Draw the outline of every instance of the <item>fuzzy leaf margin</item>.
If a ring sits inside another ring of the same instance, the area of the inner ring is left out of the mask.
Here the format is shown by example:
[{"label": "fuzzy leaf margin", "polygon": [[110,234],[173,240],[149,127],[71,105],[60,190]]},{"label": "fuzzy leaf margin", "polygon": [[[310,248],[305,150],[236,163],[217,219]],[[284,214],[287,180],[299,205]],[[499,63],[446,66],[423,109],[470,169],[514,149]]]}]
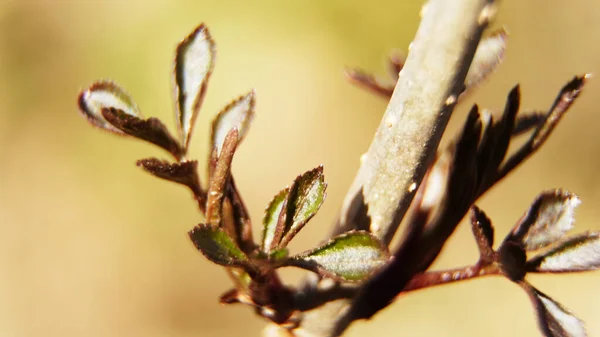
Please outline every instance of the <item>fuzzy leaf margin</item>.
[{"label": "fuzzy leaf margin", "polygon": [[583,322],[560,304],[542,292],[526,283],[522,285],[528,294],[534,306],[538,321],[538,326],[542,333],[547,337],[587,337],[587,333]]},{"label": "fuzzy leaf margin", "polygon": [[183,151],[180,146],[178,141],[171,135],[165,125],[159,119],[151,117],[152,118],[144,119],[131,115],[120,109],[111,107],[102,109],[102,117],[113,126],[125,134],[149,142],[162,148],[173,155],[177,159],[181,158]]},{"label": "fuzzy leaf margin", "polygon": [[106,120],[102,113],[102,109],[113,108],[123,111],[123,113],[133,117],[142,118],[140,110],[129,94],[116,83],[109,81],[100,81],[94,83],[86,89],[80,92],[78,99],[78,105],[81,112],[92,125],[111,132],[119,134],[124,134],[124,132],[118,129]]},{"label": "fuzzy leaf margin", "polygon": [[574,218],[574,210],[581,202],[577,195],[558,189],[543,192],[538,196],[522,219],[516,226],[513,231],[509,236],[509,240],[523,243],[525,250],[530,251],[542,248],[563,238],[566,233],[573,228]]},{"label": "fuzzy leaf margin", "polygon": [[212,123],[211,136],[211,148],[217,148],[218,153],[219,153],[223,145],[225,138],[230,130],[235,127],[238,131],[238,145],[244,139],[249,129],[251,123],[254,117],[255,95],[255,91],[252,91],[247,94],[239,97],[230,103],[218,113]]},{"label": "fuzzy leaf margin", "polygon": [[585,233],[568,238],[564,241],[557,244],[546,252],[542,253],[528,261],[526,267],[528,271],[541,273],[548,272],[552,273],[585,271],[596,270],[600,268],[600,232],[593,232],[591,233]]},{"label": "fuzzy leaf margin", "polygon": [[477,48],[465,79],[465,92],[477,87],[495,71],[503,59],[508,35],[505,29],[501,29],[482,39]]},{"label": "fuzzy leaf margin", "polygon": [[199,180],[197,173],[197,168],[198,164],[197,161],[185,161],[177,163],[172,163],[154,158],[147,158],[136,161],[136,165],[153,175],[159,178],[181,184],[189,187],[196,195],[200,195],[202,193]]},{"label": "fuzzy leaf margin", "polygon": [[389,260],[390,255],[386,246],[378,239],[373,235],[366,231],[353,231],[335,237],[323,245],[310,251],[294,256],[287,261],[286,265],[294,266],[313,271],[324,276],[343,281],[356,282],[364,280],[386,264]]},{"label": "fuzzy leaf margin", "polygon": [[285,214],[284,210],[286,206],[286,202],[289,192],[289,187],[275,195],[265,210],[265,214],[263,218],[263,227],[261,245],[261,251],[268,253],[274,250],[279,246],[279,242],[281,238],[281,228],[278,232],[278,224],[286,220],[280,217]]},{"label": "fuzzy leaf margin", "polygon": [[471,209],[471,219],[472,231],[478,247],[481,261],[485,263],[491,263],[494,259],[494,252],[493,248],[494,238],[494,229],[489,218],[483,210],[474,205]]},{"label": "fuzzy leaf margin", "polygon": [[200,224],[187,233],[196,247],[206,258],[215,263],[220,265],[232,267],[247,267],[249,263],[248,257],[241,251],[230,237],[226,233],[223,229],[206,224]]},{"label": "fuzzy leaf margin", "polygon": [[323,166],[321,165],[316,168],[306,172],[296,178],[290,189],[286,202],[285,214],[285,225],[282,229],[281,241],[278,246],[278,248],[286,247],[291,240],[318,211],[325,199],[326,195],[325,191],[327,186],[324,180],[323,170]]},{"label": "fuzzy leaf margin", "polygon": [[177,46],[174,68],[174,92],[176,104],[176,111],[178,126],[183,147],[187,150],[189,143],[193,127],[203,101],[209,79],[214,67],[215,48],[215,44],[206,26],[201,24]]}]

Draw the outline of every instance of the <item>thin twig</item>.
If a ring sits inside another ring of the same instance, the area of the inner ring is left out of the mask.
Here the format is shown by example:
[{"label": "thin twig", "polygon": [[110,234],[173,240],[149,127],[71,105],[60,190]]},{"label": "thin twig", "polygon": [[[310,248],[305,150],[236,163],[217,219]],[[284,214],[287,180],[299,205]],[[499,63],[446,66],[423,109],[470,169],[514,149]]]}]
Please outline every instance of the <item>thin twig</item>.
[{"label": "thin twig", "polygon": [[427,272],[415,275],[403,290],[403,293],[417,290],[434,286],[443,285],[456,282],[468,280],[484,276],[498,275],[502,275],[501,269],[496,265],[491,264],[487,265],[475,264],[477,265],[460,268],[438,271]]}]

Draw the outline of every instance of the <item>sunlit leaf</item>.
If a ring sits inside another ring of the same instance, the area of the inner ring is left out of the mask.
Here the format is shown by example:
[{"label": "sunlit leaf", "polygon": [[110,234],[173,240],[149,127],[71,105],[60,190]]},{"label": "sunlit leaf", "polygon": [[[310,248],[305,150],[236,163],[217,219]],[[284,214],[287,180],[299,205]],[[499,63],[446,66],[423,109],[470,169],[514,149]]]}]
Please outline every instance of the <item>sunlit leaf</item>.
[{"label": "sunlit leaf", "polygon": [[323,166],[320,166],[297,177],[290,189],[286,206],[286,215],[285,224],[281,241],[278,247],[281,248],[286,246],[289,242],[316,213],[322,204],[325,198],[326,183],[324,181],[323,170]]},{"label": "sunlit leaf", "polygon": [[203,24],[198,27],[177,46],[174,70],[175,90],[175,96],[177,104],[177,119],[182,139],[183,148],[187,149],[191,135],[192,129],[202,103],[205,93],[208,81],[213,69],[213,62],[215,54],[215,45],[207,28]]},{"label": "sunlit leaf", "polygon": [[149,158],[136,161],[137,166],[141,167],[146,171],[157,177],[185,185],[194,191],[195,194],[200,194],[200,186],[199,179],[197,175],[197,161],[187,161],[175,163],[171,163],[154,158]]},{"label": "sunlit leaf", "polygon": [[265,214],[263,220],[263,227],[261,247],[261,251],[268,252],[277,247],[283,233],[283,227],[277,234],[278,224],[281,218],[285,222],[285,218],[280,217],[286,213],[282,212],[286,204],[286,200],[289,193],[289,187],[276,194],[273,199],[265,210]]},{"label": "sunlit leaf", "polygon": [[128,135],[147,141],[160,147],[171,153],[175,158],[179,159],[183,153],[178,141],[172,137],[164,124],[156,118],[143,119],[136,116],[129,115],[122,110],[115,108],[103,108],[102,115],[106,121],[119,130]]},{"label": "sunlit leaf", "polygon": [[465,79],[465,86],[467,89],[476,87],[488,77],[497,67],[501,62],[503,58],[506,45],[507,35],[506,31],[503,29],[487,37],[481,39],[476,51]]},{"label": "sunlit leaf", "polygon": [[535,288],[527,284],[522,284],[534,305],[536,312],[538,321],[538,325],[542,333],[547,337],[586,337],[587,335],[583,322],[575,316],[567,309],[546,295]]},{"label": "sunlit leaf", "polygon": [[218,152],[220,152],[223,142],[228,132],[235,127],[238,131],[238,144],[243,140],[254,117],[255,93],[252,91],[246,95],[241,96],[229,104],[222,110],[221,110],[212,123],[211,148],[216,147]]},{"label": "sunlit leaf", "polygon": [[526,250],[535,250],[546,246],[563,238],[566,232],[573,228],[574,218],[574,210],[580,204],[580,200],[576,195],[566,191],[558,190],[553,190],[540,194],[521,221],[516,227],[511,235],[510,239],[514,241],[522,241]]},{"label": "sunlit leaf", "polygon": [[192,241],[198,250],[210,260],[215,263],[226,266],[235,266],[244,267],[248,266],[248,257],[237,247],[232,239],[220,228],[204,224],[200,224],[193,229],[188,233]]},{"label": "sunlit leaf", "polygon": [[538,272],[571,272],[593,270],[600,268],[600,233],[596,232],[594,233],[586,233],[575,236],[557,244],[557,245],[548,251],[541,254],[528,261],[527,266],[527,270]]},{"label": "sunlit leaf", "polygon": [[364,231],[357,231],[343,234],[332,239],[325,244],[313,250],[291,257],[287,264],[310,270],[332,278],[348,281],[361,281],[386,264],[389,259],[389,253],[386,246],[374,236],[368,232]]},{"label": "sunlit leaf", "polygon": [[87,89],[82,91],[79,96],[78,104],[81,111],[91,124],[109,131],[121,134],[123,133],[107,121],[102,114],[102,109],[112,108],[117,109],[128,115],[140,118],[142,117],[138,107],[128,93],[116,84],[108,81],[101,81],[93,84]]}]

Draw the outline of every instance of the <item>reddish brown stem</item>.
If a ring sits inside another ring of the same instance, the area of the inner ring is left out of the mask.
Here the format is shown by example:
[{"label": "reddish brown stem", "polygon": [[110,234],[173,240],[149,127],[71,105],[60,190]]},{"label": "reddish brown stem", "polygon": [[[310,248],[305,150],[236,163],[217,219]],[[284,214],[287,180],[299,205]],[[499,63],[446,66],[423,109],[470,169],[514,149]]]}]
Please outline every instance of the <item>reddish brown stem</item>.
[{"label": "reddish brown stem", "polygon": [[407,292],[440,285],[477,278],[482,276],[497,275],[503,275],[500,269],[496,264],[482,265],[478,263],[478,264],[471,266],[447,270],[426,272],[417,274],[411,279],[402,292]]}]

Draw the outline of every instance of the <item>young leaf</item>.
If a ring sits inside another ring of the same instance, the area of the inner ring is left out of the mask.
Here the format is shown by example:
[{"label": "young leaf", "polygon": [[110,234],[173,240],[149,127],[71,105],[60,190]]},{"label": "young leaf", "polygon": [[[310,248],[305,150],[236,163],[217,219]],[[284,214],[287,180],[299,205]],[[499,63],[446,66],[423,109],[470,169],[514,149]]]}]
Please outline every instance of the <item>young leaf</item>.
[{"label": "young leaf", "polygon": [[110,124],[126,134],[149,142],[158,146],[171,153],[177,159],[181,158],[183,152],[177,140],[171,136],[165,125],[161,121],[156,118],[142,119],[136,116],[129,115],[122,110],[112,107],[102,109],[102,115]]},{"label": "young leaf", "polygon": [[269,253],[269,258],[276,261],[281,261],[285,260],[288,256],[289,252],[287,248],[282,248],[273,251]]},{"label": "young leaf", "polygon": [[325,198],[326,183],[324,181],[323,170],[323,166],[320,166],[297,177],[290,189],[287,200],[285,226],[283,229],[281,241],[277,248],[284,248],[290,241],[316,213],[322,204]]},{"label": "young leaf", "polygon": [[285,264],[302,268],[336,279],[347,281],[359,281],[363,280],[385,265],[389,258],[389,253],[386,246],[378,239],[368,232],[364,231],[347,232],[339,236],[335,237],[325,244],[313,250],[300,254],[289,259]]},{"label": "young leaf", "polygon": [[520,114],[515,121],[515,124],[513,128],[512,133],[513,137],[518,136],[529,131],[538,127],[545,122],[545,113],[541,112],[529,112],[531,113]]},{"label": "young leaf", "polygon": [[208,81],[213,69],[213,61],[215,54],[215,45],[207,28],[202,24],[188,36],[177,46],[174,69],[175,95],[177,107],[176,111],[178,124],[184,149],[188,148],[190,138],[193,126],[202,103],[205,93]]},{"label": "young leaf", "polygon": [[142,117],[138,107],[128,93],[116,84],[108,81],[101,81],[93,84],[87,89],[81,92],[78,99],[78,104],[81,111],[91,124],[97,127],[119,134],[123,134],[123,132],[112,125],[106,120],[102,114],[102,110],[108,108],[115,108],[130,116],[141,118]]},{"label": "young leaf", "polygon": [[504,159],[509,145],[516,119],[517,114],[519,110],[521,97],[520,92],[520,86],[516,85],[509,93],[501,119],[493,126],[494,130],[494,135],[496,139],[496,146],[493,150],[494,154],[493,159],[490,165],[495,171]]},{"label": "young leaf", "polygon": [[145,159],[139,160],[136,163],[137,166],[141,167],[146,171],[157,177],[188,186],[194,193],[196,195],[202,194],[199,179],[197,173],[197,161],[187,161],[176,163],[170,163],[166,161],[162,161],[156,158],[149,158]]},{"label": "young leaf", "polygon": [[528,294],[534,306],[538,320],[538,325],[545,337],[586,337],[587,335],[583,322],[575,316],[567,309],[540,291],[526,283],[521,284]]},{"label": "young leaf", "polygon": [[531,145],[534,149],[539,147],[549,136],[562,117],[570,107],[575,100],[579,95],[590,75],[589,73],[582,76],[577,76],[563,87],[552,105],[546,118],[545,123],[538,128],[531,139]]},{"label": "young leaf", "polygon": [[455,144],[439,156],[431,170],[428,178],[423,201],[424,211],[436,213],[432,221],[427,221],[423,229],[423,235],[442,236],[441,231],[446,232],[448,236],[458,224],[471,205],[477,189],[476,179],[479,174],[477,170],[477,150],[482,129],[481,117],[477,105],[473,105],[459,137]]},{"label": "young leaf", "polygon": [[580,203],[579,198],[574,194],[560,190],[554,190],[541,193],[522,219],[517,225],[509,237],[513,242],[522,242],[527,251],[535,250],[544,247],[561,239],[565,233],[573,228],[574,218],[574,210]]},{"label": "young leaf", "polygon": [[237,247],[232,239],[220,228],[204,224],[200,224],[193,229],[188,233],[196,248],[211,261],[220,265],[227,266],[248,267],[249,265],[248,257]]},{"label": "young leaf", "polygon": [[398,81],[400,71],[402,70],[406,61],[406,57],[400,51],[396,50],[391,52],[388,59],[388,72],[394,83]]},{"label": "young leaf", "polygon": [[252,90],[251,92],[234,100],[223,109],[218,114],[212,123],[211,148],[217,148],[218,154],[220,151],[224,140],[228,132],[235,127],[238,131],[238,144],[243,140],[254,117],[255,94]]},{"label": "young leaf", "polygon": [[373,75],[366,72],[360,69],[354,69],[348,68],[345,72],[347,77],[350,82],[379,95],[386,98],[390,98],[391,97],[396,83],[391,81],[383,81],[377,78]]},{"label": "young leaf", "polygon": [[480,259],[484,262],[491,263],[494,259],[494,252],[493,248],[494,238],[494,229],[490,220],[484,212],[476,206],[471,207],[471,218],[472,230],[478,246],[480,254]]},{"label": "young leaf", "polygon": [[553,248],[535,257],[527,262],[527,270],[535,272],[550,272],[554,273],[561,272],[572,272],[594,270],[600,268],[600,233],[597,232],[593,233],[586,233],[572,237],[558,244]]},{"label": "young leaf", "polygon": [[503,29],[481,40],[478,46],[465,79],[465,92],[476,87],[488,77],[497,67],[503,59],[504,53],[506,46],[507,32]]},{"label": "young leaf", "polygon": [[[282,228],[277,234],[277,228],[282,226],[278,226],[280,215],[285,214],[283,211],[286,204],[286,200],[289,193],[289,187],[276,194],[269,205],[265,210],[265,214],[263,220],[263,226],[261,246],[261,251],[268,253],[277,248],[282,234]],[[276,235],[280,237],[275,240]]]},{"label": "young leaf", "polygon": [[537,123],[537,127],[527,142],[507,159],[498,170],[496,181],[500,180],[532,154],[538,150],[542,146],[579,95],[590,75],[585,73],[585,75],[576,77],[568,83],[562,88],[548,112],[544,115],[543,120]]},{"label": "young leaf", "polygon": [[[256,249],[256,245],[253,239],[252,222],[248,211],[235,182],[234,176],[230,175],[229,181],[226,190],[226,200],[229,207],[230,205],[228,219],[229,217],[232,223],[227,225],[234,228],[236,242],[239,242],[239,246],[244,252],[249,253]],[[223,209],[224,217],[226,211]],[[225,201],[223,205],[225,206]]]}]

